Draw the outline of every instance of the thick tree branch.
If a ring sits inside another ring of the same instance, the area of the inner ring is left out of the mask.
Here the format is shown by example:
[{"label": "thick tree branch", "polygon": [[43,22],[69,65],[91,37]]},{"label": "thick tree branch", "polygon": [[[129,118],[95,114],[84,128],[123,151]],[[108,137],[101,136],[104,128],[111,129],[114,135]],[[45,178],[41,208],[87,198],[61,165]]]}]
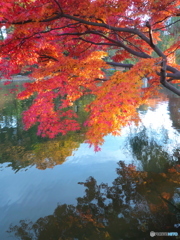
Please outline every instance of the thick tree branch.
[{"label": "thick tree branch", "polygon": [[153,42],[152,29],[152,28],[149,22],[146,22],[146,25],[149,29],[149,34],[150,44],[153,48],[155,46]]},{"label": "thick tree branch", "polygon": [[[166,77],[171,78],[171,81],[175,79],[180,79],[180,71],[179,71],[176,69],[168,65],[166,66],[166,70],[173,72],[171,73],[166,73]],[[133,64],[118,63],[116,62],[105,62],[109,65],[115,66],[119,67],[117,66],[121,67],[130,68],[134,66]],[[159,74],[160,76],[160,73]]]},{"label": "thick tree branch", "polygon": [[133,67],[133,64],[117,63],[115,62],[106,62],[107,64],[112,66],[119,67],[129,68]]},{"label": "thick tree branch", "polygon": [[[169,78],[171,78],[171,80],[175,80],[180,79],[180,71],[179,71],[175,73],[167,73],[167,75],[165,75]],[[169,67],[167,65],[167,71]]]},{"label": "thick tree branch", "polygon": [[[155,46],[152,46],[151,43],[150,39],[148,38],[141,32],[138,29],[134,28],[123,28],[111,26],[107,24],[88,21],[74,16],[67,14],[59,13],[54,16],[50,18],[41,20],[38,22],[48,22],[62,18],[70,19],[83,24],[91,26],[95,26],[105,28],[109,30],[110,28],[112,32],[113,31],[130,33],[134,34],[138,36],[147,43],[148,43],[148,45],[152,47],[152,48],[159,56],[164,57],[166,57],[165,56],[159,48]],[[140,52],[142,53],[137,52],[132,49],[131,49],[124,44],[122,42],[111,39],[110,41],[118,42],[118,44],[119,46],[124,48],[125,50],[134,55],[141,58],[147,58],[151,57],[147,54],[145,53]],[[28,21],[20,22],[11,22],[11,24],[24,24],[32,22],[35,22],[32,20],[26,20]],[[105,37],[106,39],[106,36],[102,36]],[[97,33],[95,34],[100,34],[98,33]]]},{"label": "thick tree branch", "polygon": [[167,67],[167,62],[166,58],[163,58],[162,61],[161,65],[160,80],[161,84],[165,87],[171,91],[175,93],[179,96],[180,96],[180,90],[175,87],[172,85],[167,81],[166,82],[167,73],[166,75]]}]

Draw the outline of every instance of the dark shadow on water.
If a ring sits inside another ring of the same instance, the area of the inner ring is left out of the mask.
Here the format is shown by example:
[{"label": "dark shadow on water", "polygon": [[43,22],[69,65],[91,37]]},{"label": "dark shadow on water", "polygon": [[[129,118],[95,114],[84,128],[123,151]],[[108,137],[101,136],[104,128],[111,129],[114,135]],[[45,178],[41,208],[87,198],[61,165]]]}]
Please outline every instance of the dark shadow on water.
[{"label": "dark shadow on water", "polygon": [[[76,240],[114,240],[137,239],[141,240],[148,239],[152,239],[150,236],[150,231],[159,232],[178,232],[180,235],[180,227],[177,227],[180,222],[180,203],[176,201],[180,199],[178,189],[180,186],[180,174],[178,166],[174,166],[173,168],[167,169],[166,173],[155,173],[143,171],[137,171],[135,166],[131,165],[126,165],[120,160],[117,170],[117,177],[113,182],[111,186],[105,183],[97,184],[96,178],[90,177],[84,182],[80,182],[85,188],[85,193],[83,197],[78,197],[76,205],[58,205],[53,214],[45,217],[39,218],[35,223],[27,220],[21,220],[18,225],[11,225],[8,231],[12,237],[14,234],[18,239],[25,240]],[[154,239],[166,239],[166,237],[157,237]],[[177,239],[174,236],[170,239]]]}]

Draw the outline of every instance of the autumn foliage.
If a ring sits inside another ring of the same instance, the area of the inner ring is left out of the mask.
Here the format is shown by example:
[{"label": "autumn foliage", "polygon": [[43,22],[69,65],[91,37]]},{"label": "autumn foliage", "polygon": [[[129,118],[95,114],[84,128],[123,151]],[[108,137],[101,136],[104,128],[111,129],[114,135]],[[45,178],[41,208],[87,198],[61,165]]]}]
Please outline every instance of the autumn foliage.
[{"label": "autumn foliage", "polygon": [[[0,42],[0,65],[1,77],[9,78],[13,75],[26,71],[31,73],[32,82],[26,83],[25,90],[18,95],[19,99],[24,99],[34,96],[34,101],[30,108],[22,114],[26,130],[38,122],[38,134],[52,138],[60,133],[65,134],[69,131],[79,130],[77,116],[73,109],[74,102],[85,95],[93,94],[95,98],[86,108],[89,113],[89,117],[85,123],[88,128],[87,136],[88,142],[96,146],[103,141],[103,137],[109,133],[118,134],[121,127],[127,124],[132,118],[138,122],[136,110],[138,106],[146,101],[150,96],[155,94],[161,84],[180,96],[180,90],[173,85],[180,77],[180,68],[176,61],[176,54],[180,46],[180,41],[178,37],[174,37],[174,42],[164,50],[159,45],[167,35],[171,34],[168,28],[178,22],[180,1],[176,0],[153,1],[136,0],[132,1],[116,0],[86,0],[82,1],[68,0],[9,0],[0,3],[0,26],[7,29],[7,37],[4,36]],[[127,71],[121,72],[116,72],[111,76],[107,74],[109,68],[114,66],[126,67]],[[142,80],[145,76],[149,80],[147,88],[142,88]]]}]

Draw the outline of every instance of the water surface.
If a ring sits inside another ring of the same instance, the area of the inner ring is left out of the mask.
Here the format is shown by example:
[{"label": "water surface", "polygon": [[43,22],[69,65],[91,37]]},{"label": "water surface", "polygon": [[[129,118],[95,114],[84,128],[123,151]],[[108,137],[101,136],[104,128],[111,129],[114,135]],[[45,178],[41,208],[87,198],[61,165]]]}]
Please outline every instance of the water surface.
[{"label": "water surface", "polygon": [[[85,143],[84,129],[75,133],[70,133],[66,136],[59,136],[53,140],[43,139],[37,136],[35,127],[25,132],[21,122],[21,114],[31,102],[15,100],[15,92],[9,95],[7,86],[1,90],[0,119],[0,239],[5,240],[11,239],[54,240],[64,239],[68,240],[103,239],[148,239],[151,231],[179,232],[180,216],[180,164],[179,160],[180,140],[180,99],[173,96],[169,97],[164,100],[151,100],[150,106],[143,106],[138,110],[142,121],[138,126],[132,125],[124,128],[121,136],[107,136],[100,152],[96,152]],[[21,83],[16,83],[16,88],[21,88]],[[84,117],[83,109],[79,114]]]}]

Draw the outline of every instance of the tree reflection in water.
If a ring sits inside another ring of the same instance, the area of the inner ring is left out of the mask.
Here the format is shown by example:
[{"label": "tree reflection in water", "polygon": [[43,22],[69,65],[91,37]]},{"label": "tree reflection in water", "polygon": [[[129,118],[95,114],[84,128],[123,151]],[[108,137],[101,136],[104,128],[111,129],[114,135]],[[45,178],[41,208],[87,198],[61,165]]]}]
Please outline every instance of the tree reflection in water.
[{"label": "tree reflection in water", "polygon": [[[0,104],[0,164],[8,163],[8,167],[10,167],[16,172],[23,168],[27,168],[31,166],[36,166],[36,168],[43,170],[47,168],[52,168],[57,165],[61,164],[66,161],[67,157],[71,156],[72,154],[79,146],[85,140],[85,136],[86,128],[82,127],[80,131],[70,132],[64,136],[60,135],[53,139],[42,138],[37,135],[37,127],[35,126],[26,131],[23,129],[23,125],[21,119],[21,115],[24,110],[30,105],[33,100],[33,97],[30,99],[22,101],[16,99],[15,94],[4,96],[3,93],[4,91],[8,93],[8,89],[4,88],[2,93],[0,90],[0,96],[2,100]],[[84,110],[83,106],[90,101],[90,97],[85,96],[87,97],[83,98],[78,101],[76,106],[74,106],[78,112],[78,120],[80,124],[86,119],[87,114]]]},{"label": "tree reflection in water", "polygon": [[[179,196],[177,190],[180,185],[180,173],[176,166],[170,169],[167,169],[166,173],[150,173],[143,171],[137,171],[134,165],[130,165],[126,166],[121,160],[118,164],[117,172],[118,176],[113,182],[111,187],[104,183],[98,184],[94,178],[90,177],[84,182],[78,183],[85,186],[85,196],[77,198],[77,205],[68,205],[64,204],[57,207],[52,215],[40,218],[35,223],[25,220],[21,220],[19,225],[14,226],[10,226],[8,232],[23,240],[76,240],[104,240],[145,239],[150,239],[149,231],[166,232],[172,231],[177,232],[179,228],[174,228],[174,224],[179,223],[178,215],[180,215],[180,205],[174,199],[176,192],[176,200]],[[158,239],[166,239],[164,238],[155,238]]]},{"label": "tree reflection in water", "polygon": [[[150,128],[147,129],[147,128],[143,126],[141,130],[141,131],[133,133],[130,134],[127,139],[126,146],[131,154],[133,155],[134,159],[138,160],[141,162],[142,168],[144,171],[150,171],[159,173],[162,172],[166,172],[168,168],[169,168],[175,164],[177,160],[173,155],[172,153],[175,151],[177,146],[174,145],[171,153],[171,154],[167,152],[167,144],[169,139],[168,135],[167,130],[163,128],[159,129],[160,134],[154,131]],[[161,139],[157,139],[160,138],[161,136]],[[159,143],[160,141],[161,145]]]},{"label": "tree reflection in water", "polygon": [[[132,165],[126,166],[124,162],[119,162],[119,166],[117,169],[117,177],[109,187],[106,183],[98,184],[93,177],[88,178],[85,183],[79,183],[85,186],[85,196],[77,198],[77,205],[68,205],[64,204],[57,207],[52,215],[40,218],[35,223],[25,220],[21,220],[19,225],[9,227],[9,233],[14,235],[22,240],[117,240],[131,239],[136,240],[152,239],[149,235],[150,231],[165,232],[173,231],[177,232],[180,228],[174,228],[174,224],[180,223],[180,205],[178,201],[180,197],[178,190],[180,186],[180,167],[171,155],[166,152],[156,141],[148,138],[145,128],[143,131],[130,138],[129,146],[134,157],[142,162],[143,171],[139,171]],[[80,143],[84,141],[84,130],[80,132],[57,138],[52,141],[44,140],[38,138],[35,133],[35,129],[31,129],[27,132],[24,131],[20,123],[19,114],[25,107],[16,100],[15,104],[8,104],[9,108],[5,108],[2,113],[8,120],[10,115],[17,119],[17,126],[3,126],[0,132],[0,163],[9,162],[10,166],[16,171],[25,167],[35,165],[40,169],[44,169],[48,167],[53,167],[58,164],[62,164],[66,157],[71,155],[72,151],[78,147]],[[81,123],[86,116],[80,108],[79,114]]]}]

